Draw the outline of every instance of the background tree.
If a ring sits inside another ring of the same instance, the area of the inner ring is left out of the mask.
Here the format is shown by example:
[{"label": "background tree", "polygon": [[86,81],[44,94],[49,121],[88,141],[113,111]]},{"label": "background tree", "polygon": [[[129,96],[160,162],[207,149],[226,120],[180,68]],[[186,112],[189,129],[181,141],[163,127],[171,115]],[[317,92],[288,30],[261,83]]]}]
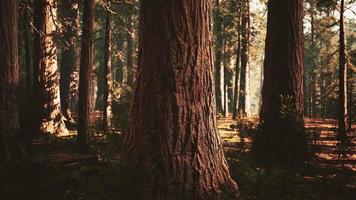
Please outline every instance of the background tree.
[{"label": "background tree", "polygon": [[105,67],[105,72],[104,101],[104,105],[103,120],[104,130],[109,131],[111,127],[111,123],[112,107],[111,102],[112,104],[112,97],[111,92],[113,83],[112,76],[112,58],[111,60],[112,52],[112,14],[110,10],[110,0],[107,0],[107,4],[106,25],[105,46],[105,59],[104,63]]},{"label": "background tree", "polygon": [[34,2],[34,12],[36,15],[34,19],[35,30],[34,49],[34,63],[34,93],[37,104],[37,108],[39,113],[37,117],[37,128],[39,128],[41,133],[48,133],[58,135],[67,135],[68,131],[64,123],[61,109],[60,94],[59,79],[60,75],[57,60],[57,50],[55,41],[57,26],[56,28],[57,16],[57,4],[55,0],[43,0]]},{"label": "background tree", "polygon": [[92,92],[93,60],[93,32],[94,16],[95,0],[88,0],[84,2],[83,17],[83,29],[82,33],[81,54],[80,60],[79,89],[78,117],[78,142],[82,147],[86,148],[88,144],[88,136],[90,136],[90,128],[91,108],[92,104],[91,100]]},{"label": "background tree", "polygon": [[283,0],[268,0],[268,19],[265,56],[264,67],[264,79],[262,93],[262,104],[260,116],[261,120],[261,133],[255,142],[256,147],[262,155],[270,159],[283,160],[294,160],[304,156],[306,149],[306,144],[304,132],[303,113],[303,53],[303,0],[297,0],[285,1]]},{"label": "background tree", "polygon": [[[222,198],[222,192],[226,190],[232,192],[237,192],[237,185],[230,177],[223,151],[221,140],[217,133],[216,128],[215,98],[213,92],[213,67],[211,49],[211,20],[210,15],[211,1],[188,1],[184,0],[164,1],[149,1],[145,0],[141,2],[140,25],[140,44],[139,64],[131,117],[130,131],[125,138],[125,153],[134,172],[133,198],[142,199],[149,197],[154,199],[158,198],[163,199],[171,198],[178,199],[217,199]],[[157,44],[162,45],[157,48]]]},{"label": "background tree", "polygon": [[339,93],[338,91],[339,98],[338,103],[339,107],[338,114],[338,136],[344,138],[346,135],[346,129],[348,120],[347,119],[348,116],[347,111],[347,70],[346,63],[345,42],[344,17],[344,9],[345,4],[344,0],[341,0],[340,5],[340,17],[339,21],[340,25],[339,36]]},{"label": "background tree", "polygon": [[250,25],[249,27],[250,21],[250,0],[243,0],[241,3],[241,58],[241,67],[239,85],[239,98],[238,109],[238,113],[242,115],[246,115],[246,101],[247,87],[246,83],[248,62],[249,62],[249,48],[250,38],[249,40],[250,32]]},{"label": "background tree", "polygon": [[63,34],[62,42],[61,63],[61,80],[60,78],[61,95],[62,111],[67,120],[74,122],[74,115],[76,112],[76,108],[78,93],[79,71],[79,50],[77,41],[79,36],[79,4],[77,0],[63,0],[61,7],[61,18]]},{"label": "background tree", "polygon": [[215,58],[214,63],[215,69],[214,74],[215,72],[215,85],[217,109],[218,112],[223,113],[224,109],[224,101],[225,103],[224,94],[224,69],[222,65],[222,53],[223,43],[222,30],[223,20],[221,11],[220,0],[216,0],[215,2],[214,11],[214,34],[215,36],[214,41]]}]

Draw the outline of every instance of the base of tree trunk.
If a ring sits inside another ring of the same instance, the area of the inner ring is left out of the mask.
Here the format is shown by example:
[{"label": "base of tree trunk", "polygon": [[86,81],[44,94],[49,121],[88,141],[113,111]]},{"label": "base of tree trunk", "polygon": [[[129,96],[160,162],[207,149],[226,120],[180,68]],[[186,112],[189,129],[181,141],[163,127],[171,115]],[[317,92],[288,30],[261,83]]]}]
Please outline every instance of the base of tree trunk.
[{"label": "base of tree trunk", "polygon": [[270,119],[266,120],[260,124],[258,132],[254,139],[253,146],[253,151],[256,156],[264,161],[291,162],[297,162],[305,159],[307,155],[307,141],[305,133],[304,124],[302,120],[298,120],[294,117],[290,118],[284,118],[279,118]]}]

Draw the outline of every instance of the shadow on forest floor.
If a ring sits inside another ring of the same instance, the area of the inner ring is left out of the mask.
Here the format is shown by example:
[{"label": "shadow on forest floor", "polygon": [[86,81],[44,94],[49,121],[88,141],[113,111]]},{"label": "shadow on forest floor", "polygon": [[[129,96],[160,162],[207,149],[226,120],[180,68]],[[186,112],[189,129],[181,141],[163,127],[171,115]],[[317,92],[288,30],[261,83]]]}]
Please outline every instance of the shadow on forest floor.
[{"label": "shadow on forest floor", "polygon": [[[32,161],[13,164],[0,172],[0,199],[9,200],[23,199],[66,200],[78,199],[89,200],[129,199],[125,194],[128,189],[125,183],[128,178],[125,169],[124,162],[121,161],[120,154],[122,150],[122,136],[116,132],[108,135],[98,134],[92,142],[91,152],[84,154],[78,153],[75,137],[71,136],[64,138],[42,137],[34,142]],[[323,128],[314,127],[317,133],[310,133],[318,136],[310,137],[310,147],[316,155],[316,159],[297,166],[275,164],[268,166],[261,166],[250,156],[249,151],[251,140],[247,138],[241,139],[241,135],[229,127],[234,123],[231,119],[219,119],[219,126],[220,133],[225,141],[224,145],[232,176],[238,182],[241,192],[241,199],[263,199],[272,200],[299,199],[303,200],[312,199],[338,199],[342,200],[353,199],[356,195],[356,176],[353,149],[348,158],[348,162],[339,161],[334,159],[335,149],[328,148],[335,148],[333,133]],[[319,157],[317,153],[331,155],[331,157],[325,158]],[[327,146],[322,148],[314,148],[319,144]],[[308,122],[307,127],[314,124]],[[332,162],[325,162],[332,159]],[[352,139],[354,143],[354,135]]]}]

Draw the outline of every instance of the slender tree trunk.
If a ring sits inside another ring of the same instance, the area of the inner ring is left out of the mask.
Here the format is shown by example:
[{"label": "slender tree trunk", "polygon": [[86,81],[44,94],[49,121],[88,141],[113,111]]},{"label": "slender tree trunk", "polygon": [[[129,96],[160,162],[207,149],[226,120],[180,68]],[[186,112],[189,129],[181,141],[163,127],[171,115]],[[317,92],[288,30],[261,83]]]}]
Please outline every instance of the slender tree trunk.
[{"label": "slender tree trunk", "polygon": [[[106,131],[110,131],[111,127],[111,118],[112,114],[111,103],[112,102],[111,91],[113,83],[112,76],[112,62],[111,58],[112,52],[112,35],[111,24],[112,18],[111,13],[108,9],[106,15],[106,22],[105,49],[105,59],[104,63],[105,67],[104,86],[104,105],[103,122],[104,130]],[[110,5],[110,0],[107,0],[108,4]]]},{"label": "slender tree trunk", "polygon": [[[222,199],[222,191],[237,192],[237,186],[230,176],[221,141],[217,131],[213,74],[212,52],[211,45],[212,38],[211,15],[211,0],[192,1],[188,0],[174,0],[170,1],[150,0],[141,0],[140,29],[139,63],[129,132],[125,138],[125,153],[131,168],[134,172],[133,183],[133,199],[204,199],[209,200]],[[161,48],[156,48],[158,43]]]},{"label": "slender tree trunk", "polygon": [[22,14],[22,19],[24,23],[24,35],[23,35],[25,51],[25,59],[26,79],[26,84],[27,96],[29,99],[32,98],[32,77],[33,79],[32,73],[32,69],[31,50],[31,33],[30,20],[30,16],[28,12],[28,4],[25,4],[24,12]]},{"label": "slender tree trunk", "polygon": [[25,103],[25,114],[24,125],[23,127],[31,132],[32,129],[33,131],[33,125],[32,120],[34,111],[35,112],[39,112],[34,110],[33,103],[31,100],[33,96],[33,77],[32,68],[31,43],[32,45],[31,37],[32,29],[30,25],[31,22],[29,12],[31,1],[28,1],[23,3],[24,8],[21,17],[23,24],[23,36],[25,55],[25,60],[26,82],[26,98],[28,99]]},{"label": "slender tree trunk", "polygon": [[339,110],[338,116],[339,120],[338,121],[338,138],[342,138],[346,136],[347,118],[348,114],[347,113],[347,88],[346,90],[347,76],[346,60],[345,49],[345,42],[344,21],[344,0],[341,0],[340,9],[340,29],[339,34],[340,32],[339,39],[339,98],[338,102],[339,106],[338,112]]},{"label": "slender tree trunk", "polygon": [[133,23],[132,16],[129,16],[128,22],[127,41],[127,50],[126,54],[127,64],[127,74],[128,72],[127,84],[132,87],[133,87],[134,83],[134,65],[133,61],[134,47],[134,38],[133,36],[134,32],[134,28]]},{"label": "slender tree trunk", "polygon": [[223,113],[224,109],[224,105],[223,107],[224,101],[224,79],[221,77],[224,77],[222,63],[222,48],[223,44],[222,33],[222,19],[220,7],[220,0],[216,0],[215,2],[214,19],[214,32],[216,36],[214,48],[215,52],[215,60],[214,64],[215,68],[215,92],[216,96],[217,110],[219,113]]},{"label": "slender tree trunk", "polygon": [[117,57],[117,65],[118,66],[114,67],[115,71],[114,79],[119,83],[123,84],[124,82],[124,60],[122,54],[123,50],[123,46],[124,42],[123,38],[118,38],[118,40],[116,42],[116,47],[119,55]]},{"label": "slender tree trunk", "polygon": [[37,126],[39,125],[40,132],[58,135],[67,135],[68,131],[65,126],[62,113],[61,112],[60,91],[59,86],[59,71],[57,61],[57,50],[55,42],[56,28],[57,15],[56,13],[57,5],[55,0],[41,0],[34,2],[35,12],[38,16],[34,19],[35,25],[34,56],[34,70],[36,86],[34,95],[38,96],[37,101],[37,112],[41,112],[37,119]]},{"label": "slender tree trunk", "polygon": [[349,82],[349,86],[348,103],[348,128],[351,132],[352,129],[352,126],[353,112],[352,113],[354,105],[353,102],[353,90],[354,86],[353,79],[353,71],[350,65],[349,71],[348,69],[349,75],[348,74]]},{"label": "slender tree trunk", "polygon": [[239,3],[238,8],[238,25],[237,29],[238,39],[238,43],[236,53],[236,57],[235,76],[234,97],[233,110],[233,119],[237,119],[238,113],[238,109],[239,93],[240,89],[239,88],[240,67],[241,55],[241,18],[242,12],[241,7],[241,3]]},{"label": "slender tree trunk", "polygon": [[18,102],[19,76],[18,51],[18,1],[16,0],[2,0],[0,3],[0,161],[1,165],[11,160],[10,146],[12,142],[11,140],[18,134],[19,128],[19,119]]},{"label": "slender tree trunk", "polygon": [[241,33],[241,70],[240,81],[240,85],[239,90],[240,88],[239,98],[238,109],[238,113],[242,115],[246,115],[246,92],[247,94],[246,87],[247,68],[249,56],[248,50],[249,46],[249,22],[250,18],[249,5],[249,0],[243,0],[242,3],[242,17],[241,28],[242,26]]},{"label": "slender tree trunk", "polygon": [[264,67],[264,80],[262,92],[262,106],[260,115],[261,121],[261,133],[255,143],[261,155],[273,160],[288,161],[293,161],[303,157],[306,151],[306,142],[304,133],[303,112],[303,28],[303,0],[292,0],[288,1],[282,0],[269,0],[268,5],[268,18]]},{"label": "slender tree trunk", "polygon": [[91,99],[93,83],[92,84],[93,68],[93,42],[92,40],[93,36],[93,32],[95,4],[95,0],[87,0],[84,2],[83,17],[83,22],[82,41],[81,48],[80,67],[79,92],[78,115],[78,142],[84,149],[87,148],[88,142],[88,137],[90,134],[90,128],[91,108],[92,104]]},{"label": "slender tree trunk", "polygon": [[75,117],[78,92],[79,72],[79,49],[77,46],[77,41],[79,29],[79,5],[77,0],[63,0],[62,17],[63,22],[62,25],[64,31],[64,35],[63,40],[64,45],[62,49],[61,70],[61,93],[62,111],[67,120],[73,122]]},{"label": "slender tree trunk", "polygon": [[315,50],[316,52],[315,35],[315,25],[314,27],[315,21],[315,1],[313,0],[311,2],[311,26],[311,44],[313,53],[312,64],[311,80],[310,87],[310,94],[311,92],[310,99],[311,99],[310,104],[311,104],[310,111],[309,113],[311,114],[310,116],[314,118],[317,116],[317,109],[316,98],[317,100],[316,91],[316,82],[317,84],[316,75],[316,57]]},{"label": "slender tree trunk", "polygon": [[227,47],[226,40],[224,40],[223,43],[223,61],[224,79],[224,88],[223,92],[224,96],[224,102],[223,106],[224,110],[223,115],[224,113],[224,117],[228,117],[229,111],[229,97],[228,93],[229,83],[229,78],[227,58],[226,51],[227,51]]}]

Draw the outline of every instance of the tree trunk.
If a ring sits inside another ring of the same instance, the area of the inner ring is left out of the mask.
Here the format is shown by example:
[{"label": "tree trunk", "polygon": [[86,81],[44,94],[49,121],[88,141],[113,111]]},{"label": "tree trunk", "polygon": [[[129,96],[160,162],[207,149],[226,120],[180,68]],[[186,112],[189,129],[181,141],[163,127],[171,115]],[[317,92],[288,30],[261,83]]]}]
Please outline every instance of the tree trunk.
[{"label": "tree trunk", "polygon": [[240,81],[240,85],[239,90],[240,88],[239,98],[238,109],[238,113],[242,115],[246,115],[246,92],[247,94],[246,87],[247,83],[246,85],[247,68],[249,56],[249,33],[250,29],[249,24],[250,17],[249,4],[249,0],[243,0],[242,3],[242,17],[241,28],[242,26],[241,33],[241,68]]},{"label": "tree trunk", "polygon": [[23,5],[24,6],[23,11],[21,16],[23,29],[23,39],[24,43],[25,59],[26,82],[26,95],[27,100],[24,104],[25,108],[24,121],[23,127],[28,130],[33,130],[33,125],[32,120],[34,111],[35,112],[39,112],[34,110],[33,103],[31,100],[33,96],[33,80],[31,52],[31,43],[32,36],[31,38],[32,29],[30,25],[31,22],[30,17],[29,11],[31,2],[30,1],[28,2],[24,2]]},{"label": "tree trunk", "polygon": [[222,191],[237,192],[237,185],[230,177],[227,163],[225,159],[221,140],[217,132],[211,41],[211,7],[212,2],[208,0],[191,1],[185,0],[162,1],[158,0],[141,0],[140,27],[139,63],[133,103],[129,133],[125,136],[125,154],[128,160],[130,168],[134,171],[133,178],[133,199],[222,199]]},{"label": "tree trunk", "polygon": [[64,45],[62,49],[61,70],[61,93],[62,111],[64,115],[68,121],[74,122],[74,115],[76,112],[76,108],[78,93],[79,71],[79,49],[77,46],[77,42],[79,27],[79,6],[77,0],[63,0],[62,17],[63,22],[62,25],[64,32]]},{"label": "tree trunk", "polygon": [[79,92],[78,115],[78,142],[83,149],[87,148],[88,142],[88,137],[90,134],[90,126],[91,108],[92,104],[91,99],[93,83],[92,84],[93,68],[93,42],[92,40],[93,36],[93,32],[95,4],[95,0],[88,0],[84,2],[83,17],[83,22],[82,41],[81,48],[80,67]]},{"label": "tree trunk", "polygon": [[[112,52],[112,37],[111,22],[112,20],[111,11],[107,10],[106,15],[106,22],[105,49],[105,59],[104,63],[105,67],[104,86],[104,105],[103,122],[104,130],[106,131],[110,131],[111,127],[111,119],[112,113],[111,104],[112,100],[111,91],[113,83],[112,76],[112,62],[111,58]],[[110,5],[110,0],[108,0],[108,5]]]},{"label": "tree trunk", "polygon": [[310,116],[314,118],[317,117],[317,106],[316,101],[317,97],[316,90],[317,92],[316,86],[317,88],[316,71],[316,67],[317,69],[316,62],[316,57],[317,55],[315,53],[316,49],[315,36],[315,16],[316,4],[315,0],[311,0],[310,2],[311,22],[310,21],[311,29],[311,46],[313,53],[313,55],[312,60],[313,58],[312,65],[311,79],[310,86],[310,102],[309,107],[310,105],[309,111],[310,109],[309,116]]},{"label": "tree trunk", "polygon": [[18,4],[17,0],[2,0],[0,3],[0,161],[1,165],[11,160],[10,145],[12,138],[18,134],[19,124],[19,120],[18,103],[17,99],[19,86],[19,75],[18,52]]},{"label": "tree trunk", "polygon": [[254,143],[259,150],[260,155],[269,159],[284,161],[293,161],[303,157],[306,151],[306,142],[304,133],[303,112],[303,25],[303,0],[292,0],[288,1],[282,0],[269,0],[268,5],[268,16],[264,68],[264,80],[262,92],[262,106],[260,115],[261,121],[261,133]]},{"label": "tree trunk", "polygon": [[234,97],[233,108],[233,119],[237,119],[238,113],[238,109],[239,93],[240,89],[239,88],[240,67],[241,55],[241,18],[242,12],[241,7],[241,3],[239,3],[238,8],[238,25],[237,29],[238,39],[238,43],[236,53],[236,57],[235,76]]},{"label": "tree trunk", "polygon": [[348,103],[348,128],[350,131],[352,130],[353,112],[352,113],[354,105],[353,102],[353,90],[354,86],[353,79],[353,71],[350,65],[348,72],[349,72],[348,77],[349,81],[348,88],[349,86]]},{"label": "tree trunk", "polygon": [[133,23],[132,16],[129,16],[128,22],[127,41],[127,52],[126,56],[127,62],[127,74],[128,72],[127,84],[132,87],[133,87],[134,83],[134,65],[133,61],[134,47],[134,38],[133,36],[134,32],[134,28]]},{"label": "tree trunk", "polygon": [[37,101],[38,110],[35,112],[39,112],[38,120],[36,126],[39,126],[40,132],[58,135],[67,135],[68,131],[65,126],[61,110],[59,80],[59,71],[57,61],[57,50],[55,42],[57,14],[56,13],[57,5],[55,0],[42,0],[40,1],[35,1],[34,4],[35,9],[34,12],[38,15],[34,21],[35,26],[34,55],[34,70],[36,86],[34,95],[38,96]]},{"label": "tree trunk", "polygon": [[224,78],[223,80],[224,75],[222,65],[222,48],[223,44],[222,31],[222,19],[220,7],[220,0],[216,0],[215,2],[214,19],[214,32],[216,36],[214,47],[215,53],[215,60],[214,64],[215,68],[215,91],[217,107],[217,111],[222,114],[224,110],[224,105],[223,107],[224,101]]},{"label": "tree trunk", "polygon": [[338,116],[339,120],[338,121],[338,136],[340,139],[345,137],[346,135],[347,119],[348,114],[347,113],[347,90],[346,86],[347,80],[346,56],[345,53],[345,42],[344,21],[344,0],[341,0],[340,11],[340,29],[339,34],[340,32],[339,39],[339,90],[338,105],[339,103]]}]

